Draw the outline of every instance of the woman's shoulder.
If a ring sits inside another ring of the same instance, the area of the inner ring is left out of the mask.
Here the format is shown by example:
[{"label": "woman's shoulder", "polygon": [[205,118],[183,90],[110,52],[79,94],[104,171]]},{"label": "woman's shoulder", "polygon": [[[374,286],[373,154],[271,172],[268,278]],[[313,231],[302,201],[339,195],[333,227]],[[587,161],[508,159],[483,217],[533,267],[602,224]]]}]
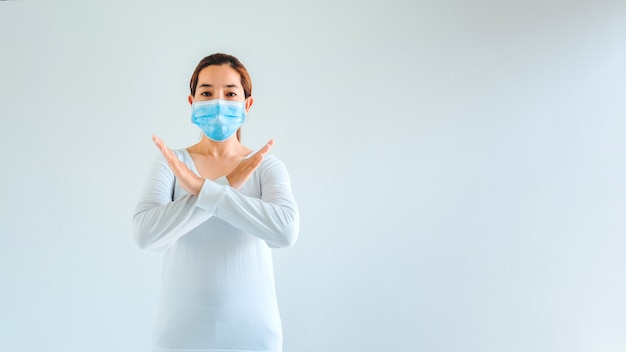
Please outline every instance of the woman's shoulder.
[{"label": "woman's shoulder", "polygon": [[172,151],[177,157],[177,158],[189,167],[193,164],[193,160],[189,151],[188,148],[180,148],[176,149],[172,149]]},{"label": "woman's shoulder", "polygon": [[187,157],[189,154],[187,148],[179,148],[177,149],[171,149],[174,154],[175,154],[181,161],[183,157]]},{"label": "woman's shoulder", "polygon": [[288,174],[287,168],[284,162],[276,156],[272,154],[266,154],[264,158],[258,169],[262,174],[267,176],[272,175],[277,177],[281,177],[284,175]]},{"label": "woman's shoulder", "polygon": [[279,164],[284,165],[284,164],[278,157],[273,154],[266,154],[261,164],[262,165],[266,166],[270,166]]},{"label": "woman's shoulder", "polygon": [[[190,155],[186,148],[180,148],[178,149],[171,149],[172,153],[181,161],[189,167],[192,162],[191,156]],[[154,160],[157,164],[158,163],[165,165],[169,165],[168,164],[165,158],[161,152],[157,152],[155,156]]]}]

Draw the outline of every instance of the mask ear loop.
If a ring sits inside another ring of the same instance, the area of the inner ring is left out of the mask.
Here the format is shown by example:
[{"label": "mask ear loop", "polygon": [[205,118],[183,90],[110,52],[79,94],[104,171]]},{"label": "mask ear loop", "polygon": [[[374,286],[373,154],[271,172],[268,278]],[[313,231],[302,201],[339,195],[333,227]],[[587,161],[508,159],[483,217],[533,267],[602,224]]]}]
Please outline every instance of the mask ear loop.
[{"label": "mask ear loop", "polygon": [[249,97],[244,99],[243,104],[243,119],[241,125],[237,130],[235,133],[238,141],[241,143],[242,135],[242,131],[243,127],[247,121],[248,120],[247,103]]}]

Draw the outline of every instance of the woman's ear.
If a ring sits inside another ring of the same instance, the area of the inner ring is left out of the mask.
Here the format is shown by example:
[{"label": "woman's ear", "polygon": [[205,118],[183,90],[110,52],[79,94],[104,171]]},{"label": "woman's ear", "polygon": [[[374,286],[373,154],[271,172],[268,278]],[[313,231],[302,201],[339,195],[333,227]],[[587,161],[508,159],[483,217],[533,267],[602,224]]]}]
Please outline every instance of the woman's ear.
[{"label": "woman's ear", "polygon": [[254,100],[251,96],[247,98],[245,104],[246,113],[248,113],[252,105],[253,105]]},{"label": "woman's ear", "polygon": [[191,94],[188,96],[188,100],[189,104],[193,104],[193,96]]}]

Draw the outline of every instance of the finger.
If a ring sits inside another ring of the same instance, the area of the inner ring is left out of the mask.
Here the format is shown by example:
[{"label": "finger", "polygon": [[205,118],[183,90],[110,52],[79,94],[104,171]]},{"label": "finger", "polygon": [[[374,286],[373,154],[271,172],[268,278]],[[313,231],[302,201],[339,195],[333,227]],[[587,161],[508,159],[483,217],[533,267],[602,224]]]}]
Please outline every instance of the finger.
[{"label": "finger", "polygon": [[257,153],[258,154],[264,155],[265,154],[270,150],[274,143],[274,139],[270,139],[270,141],[263,146]]},{"label": "finger", "polygon": [[157,145],[159,147],[165,144],[163,142],[159,137],[155,136],[157,135],[152,135],[152,139],[156,146]]},{"label": "finger", "polygon": [[165,151],[166,147],[162,140],[154,135],[153,134],[152,139],[156,147],[165,155]]},{"label": "finger", "polygon": [[153,141],[157,147],[162,153],[165,158],[169,161],[173,161],[173,159],[177,159],[173,154],[167,145],[158,137],[154,135],[152,137]]}]

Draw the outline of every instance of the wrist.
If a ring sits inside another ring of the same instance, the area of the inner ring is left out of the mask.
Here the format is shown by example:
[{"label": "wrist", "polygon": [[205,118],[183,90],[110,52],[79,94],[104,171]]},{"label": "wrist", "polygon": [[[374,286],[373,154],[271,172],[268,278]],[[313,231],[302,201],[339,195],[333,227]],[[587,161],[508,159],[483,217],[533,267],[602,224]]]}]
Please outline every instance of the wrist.
[{"label": "wrist", "polygon": [[197,179],[196,186],[194,190],[194,195],[197,196],[199,195],[202,188],[204,184],[205,180],[204,178],[200,178],[198,177]]}]

